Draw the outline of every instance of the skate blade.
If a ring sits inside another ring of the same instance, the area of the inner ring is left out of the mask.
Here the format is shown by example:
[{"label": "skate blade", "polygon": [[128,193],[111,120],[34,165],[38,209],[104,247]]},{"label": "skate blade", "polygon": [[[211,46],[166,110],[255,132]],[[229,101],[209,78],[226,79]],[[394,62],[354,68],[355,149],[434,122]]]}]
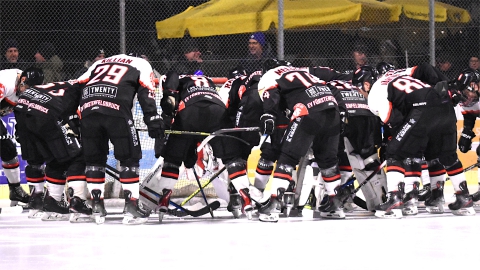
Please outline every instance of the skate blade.
[{"label": "skate blade", "polygon": [[246,214],[248,220],[252,220],[253,216],[253,212],[252,214],[253,211],[247,211]]},{"label": "skate blade", "polygon": [[342,211],[332,211],[330,212],[320,212],[320,217],[328,219],[345,219],[345,213]]},{"label": "skate blade", "polygon": [[37,219],[35,218],[40,218],[42,217],[44,212],[41,210],[34,209],[30,209],[29,211],[28,218]]},{"label": "skate blade", "polygon": [[160,211],[158,214],[159,223],[162,223],[165,215],[166,213],[167,212]]},{"label": "skate blade", "polygon": [[105,216],[95,215],[93,215],[94,219],[95,219],[95,223],[98,225],[104,224],[105,220]]},{"label": "skate blade", "polygon": [[79,213],[71,213],[69,219],[70,223],[88,223],[95,222],[95,218],[93,216]]},{"label": "skate blade", "polygon": [[412,206],[410,207],[409,207],[402,209],[402,214],[405,215],[417,215],[418,213],[418,208],[416,206]]},{"label": "skate blade", "polygon": [[259,217],[259,221],[264,222],[266,222],[275,223],[279,221],[279,217],[278,213],[273,213],[269,214],[260,214]]},{"label": "skate blade", "polygon": [[393,209],[389,212],[377,210],[376,209],[375,215],[376,217],[381,218],[394,219],[398,219],[403,218],[402,209]]},{"label": "skate blade", "polygon": [[122,224],[127,225],[138,225],[146,223],[148,221],[148,217],[144,218],[129,216],[124,216],[123,221],[122,219]]},{"label": "skate blade", "polygon": [[233,215],[235,219],[236,219],[240,218],[241,214],[241,210],[239,209],[233,209],[231,212]]},{"label": "skate blade", "polygon": [[288,217],[290,216],[291,211],[293,207],[293,205],[287,205],[285,208],[285,216]]},{"label": "skate blade", "polygon": [[63,214],[52,212],[44,212],[41,218],[42,221],[65,221],[69,220],[69,214]]},{"label": "skate blade", "polygon": [[472,216],[476,214],[475,209],[474,211],[473,207],[469,207],[467,208],[463,208],[456,210],[451,210],[452,212],[452,214],[459,216]]},{"label": "skate blade", "polygon": [[444,209],[443,205],[439,205],[441,206],[426,206],[426,211],[431,214],[442,214],[444,213]]}]

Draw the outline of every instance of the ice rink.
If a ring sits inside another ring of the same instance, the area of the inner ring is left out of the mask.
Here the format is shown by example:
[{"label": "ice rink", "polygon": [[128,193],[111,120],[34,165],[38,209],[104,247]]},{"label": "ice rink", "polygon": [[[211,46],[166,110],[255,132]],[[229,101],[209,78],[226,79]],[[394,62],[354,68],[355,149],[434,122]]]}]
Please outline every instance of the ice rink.
[{"label": "ice rink", "polygon": [[[307,217],[282,217],[278,223],[261,223],[255,214],[252,220],[235,218],[223,208],[214,212],[214,220],[208,215],[197,217],[168,217],[160,225],[157,215],[152,215],[147,224],[134,226],[122,225],[122,214],[110,214],[103,225],[92,223],[72,224],[67,221],[42,221],[38,219],[28,219],[26,212],[19,214],[0,213],[0,270],[45,269],[170,269],[241,269],[245,270],[270,269],[352,269],[386,270],[401,269],[475,269],[479,265],[480,213],[470,217],[453,216],[446,207],[446,213],[439,215],[427,214],[424,208],[419,208],[419,214],[398,219],[377,219],[368,211],[357,210],[347,216],[346,220],[329,220],[318,218],[318,211]],[[122,209],[107,207],[107,211],[120,213]],[[451,193],[445,193],[447,203],[452,200]]]}]

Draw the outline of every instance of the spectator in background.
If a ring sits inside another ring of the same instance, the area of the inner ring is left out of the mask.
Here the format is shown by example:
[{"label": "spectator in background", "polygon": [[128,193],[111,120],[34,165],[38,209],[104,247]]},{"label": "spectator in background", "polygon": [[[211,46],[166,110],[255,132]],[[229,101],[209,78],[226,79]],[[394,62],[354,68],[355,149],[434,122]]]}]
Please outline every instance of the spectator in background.
[{"label": "spectator in background", "polygon": [[93,60],[90,59],[85,62],[83,67],[74,74],[73,79],[75,79],[79,77],[85,73],[91,65],[97,61],[105,58],[106,57],[105,52],[103,49],[98,49],[100,50],[95,50],[95,54],[91,54],[96,56],[95,57]]},{"label": "spectator in background", "polygon": [[28,65],[23,59],[19,58],[19,52],[18,45],[17,41],[13,39],[9,39],[4,42],[4,47],[5,53],[4,58],[1,63],[0,66],[0,70],[7,69],[12,69],[14,68],[22,70],[26,69]]},{"label": "spectator in background", "polygon": [[469,62],[469,68],[471,68],[475,70],[479,71],[480,64],[479,59],[479,58],[475,56],[471,56],[473,57],[470,57]]},{"label": "spectator in background", "polygon": [[352,74],[359,68],[364,65],[368,65],[368,59],[366,53],[366,47],[362,44],[356,44],[352,52],[352,56],[353,64],[350,69],[346,69],[344,73],[348,74]]},{"label": "spectator in background", "polygon": [[175,71],[179,74],[198,75],[205,75],[203,72],[203,63],[202,54],[196,41],[190,38],[188,38],[183,41],[182,50],[183,48],[183,55],[179,57],[179,58],[175,67]]},{"label": "spectator in background", "polygon": [[265,60],[271,58],[276,58],[267,48],[267,44],[266,39],[264,34],[260,32],[257,32],[250,35],[248,41],[248,50],[249,52],[247,57],[241,61],[240,65],[244,67],[248,74],[258,70],[262,70],[262,65]]},{"label": "spectator in background", "polygon": [[450,56],[445,54],[441,54],[438,56],[436,60],[437,64],[437,68],[450,80],[452,80],[456,78],[459,73],[459,72],[454,66]]},{"label": "spectator in background", "polygon": [[64,77],[62,72],[63,70],[63,62],[56,53],[56,49],[52,43],[48,42],[42,42],[39,46],[35,55],[34,55],[36,63],[36,67],[43,69],[45,79],[44,82],[45,83],[64,81]]}]

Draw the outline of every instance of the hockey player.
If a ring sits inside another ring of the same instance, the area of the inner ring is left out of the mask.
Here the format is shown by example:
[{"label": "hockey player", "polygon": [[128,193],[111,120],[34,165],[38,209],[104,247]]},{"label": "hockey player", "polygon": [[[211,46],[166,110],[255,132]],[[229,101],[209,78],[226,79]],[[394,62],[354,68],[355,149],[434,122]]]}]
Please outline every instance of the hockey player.
[{"label": "hockey player", "polygon": [[[451,90],[450,94],[445,87],[437,87],[438,73],[429,64],[430,70],[424,65],[411,70],[411,75],[406,75],[408,71],[388,72],[379,80],[375,82],[369,94],[368,103],[370,109],[374,114],[379,116],[383,123],[389,126],[392,132],[392,138],[386,149],[388,194],[386,202],[377,206],[375,216],[382,218],[401,218],[403,205],[405,164],[411,158],[421,159],[424,155],[429,164],[438,163],[444,167],[449,175],[456,193],[456,201],[448,205],[454,215],[471,215],[475,213],[472,207],[472,202],[469,196],[462,165],[456,154],[456,145],[451,144],[456,138],[456,119],[452,104],[452,99],[464,94],[461,90]],[[440,208],[443,204],[443,183],[439,182],[436,187],[442,186],[440,195],[432,200],[439,200],[433,203]],[[430,72],[431,76],[425,76],[431,83],[417,79]],[[432,198],[434,192],[440,191],[440,187],[432,191]]]},{"label": "hockey player", "polygon": [[[174,130],[202,132],[210,133],[223,128],[226,122],[226,107],[217,92],[216,87],[212,80],[206,76],[186,75],[179,75],[174,71],[169,71],[163,84],[162,114],[166,120],[166,124]],[[203,138],[199,136],[182,134],[169,134],[161,151],[157,148],[155,154],[157,158],[162,156],[164,161],[160,178],[149,182],[148,189],[155,191],[154,195],[147,189],[142,189],[141,198],[149,209],[158,209],[161,214],[166,212],[172,190],[178,179],[180,167],[183,161],[186,168],[192,168],[197,160],[196,148]],[[212,147],[214,157],[224,158],[223,151],[229,151],[229,146],[217,137],[208,142]]]},{"label": "hockey player", "polygon": [[103,202],[106,164],[110,140],[114,147],[114,156],[120,163],[121,168],[119,177],[124,191],[125,204],[123,224],[142,224],[148,220],[149,213],[139,202],[139,162],[142,156],[139,137],[134,125],[132,113],[133,100],[136,94],[144,115],[144,121],[148,129],[148,133],[151,138],[160,138],[164,136],[164,123],[157,111],[155,99],[154,77],[150,63],[135,52],[128,55],[122,54],[112,56],[96,62],[77,80],[84,86],[80,102],[82,139],[86,164],[86,175],[88,188],[92,195],[92,202],[93,214],[97,216],[97,222],[102,223],[107,215]]},{"label": "hockey player", "polygon": [[[18,89],[22,93],[15,108],[15,115],[17,122],[17,132],[22,149],[22,155],[28,163],[26,170],[27,179],[32,188],[32,196],[31,205],[32,211],[43,210],[42,220],[68,220],[70,210],[64,199],[65,184],[67,180],[72,180],[69,184],[71,190],[72,200],[80,202],[71,206],[71,210],[87,215],[91,215],[91,210],[86,203],[86,197],[84,193],[86,186],[84,172],[84,164],[81,153],[81,148],[79,140],[78,121],[77,111],[80,94],[79,85],[73,82],[61,82],[44,85],[28,85],[34,83],[37,76],[43,81],[42,71],[35,68],[29,68],[21,75]],[[47,183],[45,195],[43,194],[45,179]]]},{"label": "hockey player", "polygon": [[271,187],[272,194],[270,200],[259,209],[260,221],[274,222],[278,221],[278,213],[283,204],[293,204],[294,196],[294,183],[292,179],[292,172],[302,156],[306,154],[310,146],[312,146],[315,158],[325,181],[326,191],[329,196],[328,202],[320,207],[321,216],[326,217],[335,215],[341,218],[345,215],[339,207],[339,202],[335,197],[335,189],[340,183],[340,174],[337,163],[337,151],[340,132],[340,116],[337,103],[329,87],[322,81],[308,72],[292,67],[282,66],[282,62],[276,59],[267,59],[264,64],[264,72],[259,84],[259,93],[263,103],[264,113],[261,118],[263,134],[272,134],[275,128],[276,116],[276,111],[288,109],[292,112],[291,121],[285,133],[281,149],[281,153],[277,161],[277,165],[274,171]]},{"label": "hockey player", "polygon": [[[368,91],[377,78],[376,70],[369,66],[363,66],[354,72],[351,85],[349,82],[336,80],[330,82],[327,84],[334,86],[333,91],[341,108],[345,110],[345,126],[342,133],[339,152],[341,150],[345,157],[341,158],[342,154],[339,153],[339,162],[347,158],[343,163],[344,166],[350,165],[359,184],[364,182],[366,178],[377,170],[380,165],[378,153],[378,147],[381,143],[381,124],[379,118],[370,112],[367,102]],[[366,206],[369,211],[374,211],[375,206],[383,202],[384,193],[386,193],[386,178],[383,170],[381,170],[360,189],[365,196]],[[343,191],[349,194],[353,186],[348,190]],[[342,185],[348,179],[342,178]]]},{"label": "hockey player", "polygon": [[[476,136],[473,130],[477,117],[480,117],[479,89],[480,79],[480,75],[477,70],[469,69],[465,69],[461,74],[456,81],[456,84],[459,89],[466,89],[465,101],[459,103],[462,110],[464,121],[463,129],[458,144],[458,148],[462,153],[466,153],[471,150],[472,140]],[[479,190],[472,195],[472,198],[475,204],[480,200],[480,172],[478,175]],[[476,151],[478,158],[477,162],[480,162],[480,148],[477,146]]]},{"label": "hockey player", "polygon": [[[285,131],[288,126],[290,121],[289,116],[290,112],[288,108],[286,111],[278,111],[276,115],[276,126],[272,134],[269,135],[261,147],[261,153],[256,170],[254,183],[255,187],[262,191],[264,190],[268,182],[273,171],[275,162],[278,158],[280,154],[281,144]],[[297,69],[310,73],[324,81],[339,80],[351,80],[352,74],[343,74],[328,67],[316,66],[314,67],[298,67]],[[299,187],[296,191],[296,197],[300,197],[300,192],[306,192],[310,193],[310,190],[303,191]],[[283,61],[283,65],[290,66],[292,65],[288,62]],[[300,211],[303,205],[297,205],[297,206]],[[300,182],[303,181],[302,177],[296,181]],[[300,175],[305,175],[300,170]]]},{"label": "hockey player", "polygon": [[[263,202],[263,192],[255,187],[251,185],[247,173],[247,161],[253,147],[260,143],[260,137],[258,133],[250,132],[242,132],[231,135],[237,136],[250,144],[248,146],[239,141],[231,142],[230,146],[236,148],[235,153],[235,157],[223,161],[230,164],[227,169],[231,183],[234,186],[230,188],[230,202],[227,208],[230,211],[238,218],[240,212],[245,213],[250,220],[251,218],[251,198],[257,203]],[[262,102],[258,94],[258,83],[262,75],[262,71],[256,71],[247,76],[242,76],[233,81],[230,88],[227,106],[227,111],[231,127],[260,127],[260,117],[263,113]]]},{"label": "hockey player", "polygon": [[[3,123],[0,126],[0,156],[4,173],[7,179],[9,188],[9,198],[12,202],[11,206],[15,205],[19,201],[26,204],[29,202],[29,194],[20,186],[20,165],[16,145],[11,138],[9,138],[7,130]],[[0,71],[0,115],[2,117],[11,113],[18,99],[19,92],[17,89],[17,83],[22,72],[22,70],[16,69],[8,69]]]}]

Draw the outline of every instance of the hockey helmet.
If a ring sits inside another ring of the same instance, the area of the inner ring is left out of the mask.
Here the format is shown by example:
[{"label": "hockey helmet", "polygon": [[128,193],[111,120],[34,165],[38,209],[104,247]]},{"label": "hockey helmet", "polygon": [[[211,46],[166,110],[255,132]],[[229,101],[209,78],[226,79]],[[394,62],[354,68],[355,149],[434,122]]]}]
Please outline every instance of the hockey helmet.
[{"label": "hockey helmet", "polygon": [[283,60],[279,60],[274,58],[270,58],[270,59],[265,60],[262,66],[262,73],[265,74],[268,70],[281,66],[292,66],[290,62]]},{"label": "hockey helmet", "polygon": [[387,62],[382,62],[384,61],[380,62],[376,65],[376,69],[378,73],[378,77],[380,77],[389,71],[395,69],[395,66]]},{"label": "hockey helmet", "polygon": [[479,90],[480,76],[479,72],[471,68],[467,68],[460,72],[458,76],[455,81],[455,86],[457,91],[461,94],[464,99],[462,103],[463,106],[471,106],[479,101],[479,96],[478,92]]},{"label": "hockey helmet", "polygon": [[[42,69],[34,67],[29,67],[22,72],[18,81],[18,85],[29,85],[27,86],[39,85],[43,84],[44,78],[44,74]],[[26,78],[23,80],[21,79]]]},{"label": "hockey helmet", "polygon": [[352,84],[358,87],[363,90],[364,88],[364,82],[369,82],[371,86],[377,79],[377,71],[372,67],[368,65],[364,65],[357,69],[354,73],[352,79]]},{"label": "hockey helmet", "polygon": [[229,70],[228,77],[228,79],[237,78],[241,76],[246,76],[247,74],[247,73],[244,67],[239,65],[239,66],[236,67]]}]

